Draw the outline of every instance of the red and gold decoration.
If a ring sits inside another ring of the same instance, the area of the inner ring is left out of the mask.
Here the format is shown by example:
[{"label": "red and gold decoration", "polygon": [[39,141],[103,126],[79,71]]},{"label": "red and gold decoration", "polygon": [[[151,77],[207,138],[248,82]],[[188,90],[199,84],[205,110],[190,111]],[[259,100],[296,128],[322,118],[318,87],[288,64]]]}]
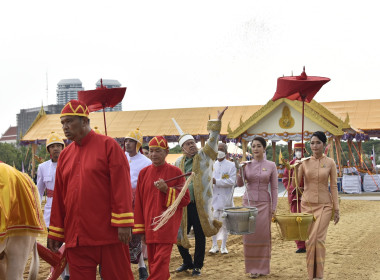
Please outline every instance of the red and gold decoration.
[{"label": "red and gold decoration", "polygon": [[61,116],[59,117],[68,116],[77,116],[88,117],[89,113],[89,110],[86,104],[81,101],[77,100],[70,100],[63,108],[61,112]]},{"label": "red and gold decoration", "polygon": [[291,112],[288,106],[284,106],[282,111],[282,115],[279,121],[279,126],[284,129],[288,129],[293,127],[295,123],[295,121],[293,117],[291,116]]},{"label": "red and gold decoration", "polygon": [[149,147],[153,147],[151,148],[157,147],[161,148],[165,150],[169,149],[167,140],[162,136],[155,136],[155,137],[151,139],[149,143]]},{"label": "red and gold decoration", "polygon": [[25,173],[20,172],[11,166],[4,163],[0,163],[0,184],[1,190],[0,201],[0,243],[7,237],[19,235],[42,236],[47,234],[46,226],[43,217],[42,211],[40,207],[40,199],[37,187],[29,176]]}]

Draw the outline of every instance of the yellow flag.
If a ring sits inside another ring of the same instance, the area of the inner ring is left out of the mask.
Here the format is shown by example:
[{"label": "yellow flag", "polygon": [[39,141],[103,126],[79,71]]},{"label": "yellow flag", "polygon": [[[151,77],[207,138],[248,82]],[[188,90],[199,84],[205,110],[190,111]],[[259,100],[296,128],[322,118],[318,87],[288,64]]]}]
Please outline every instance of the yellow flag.
[{"label": "yellow flag", "polygon": [[280,148],[280,150],[278,160],[279,164],[283,164],[283,158],[282,153]]}]

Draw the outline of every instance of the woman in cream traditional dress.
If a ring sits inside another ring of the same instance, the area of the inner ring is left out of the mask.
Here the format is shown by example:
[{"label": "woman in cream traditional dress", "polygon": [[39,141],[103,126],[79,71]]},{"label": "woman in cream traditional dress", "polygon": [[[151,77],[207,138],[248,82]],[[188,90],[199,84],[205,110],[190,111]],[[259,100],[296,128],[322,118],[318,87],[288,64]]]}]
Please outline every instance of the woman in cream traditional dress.
[{"label": "woman in cream traditional dress", "polygon": [[[333,159],[327,157],[323,154],[327,139],[323,132],[318,131],[313,134],[310,142],[310,146],[312,151],[312,157],[302,161],[296,161],[298,171],[297,178],[299,183],[304,178],[304,191],[302,196],[301,205],[302,212],[313,214],[316,219],[310,227],[309,232],[309,239],[306,243],[307,256],[306,256],[308,275],[309,279],[323,279],[325,256],[325,241],[330,220],[333,214],[334,223],[337,224],[339,220],[339,207],[337,185],[337,174],[336,165]],[[330,182],[330,190],[329,187],[329,180]]]},{"label": "woman in cream traditional dress", "polygon": [[[247,190],[243,197],[243,206],[252,206],[258,208],[258,214],[256,218],[256,227],[254,234],[243,235],[244,253],[246,273],[250,273],[250,278],[257,278],[262,275],[268,275],[270,272],[271,246],[271,219],[276,210],[278,194],[278,179],[276,166],[274,162],[266,160],[264,156],[266,145],[266,141],[261,137],[257,137],[253,139],[251,147],[254,159],[243,167],[244,178],[242,178],[242,173],[238,173],[237,180],[238,187],[244,185],[243,179],[247,181]],[[270,192],[267,190],[270,183]]]}]

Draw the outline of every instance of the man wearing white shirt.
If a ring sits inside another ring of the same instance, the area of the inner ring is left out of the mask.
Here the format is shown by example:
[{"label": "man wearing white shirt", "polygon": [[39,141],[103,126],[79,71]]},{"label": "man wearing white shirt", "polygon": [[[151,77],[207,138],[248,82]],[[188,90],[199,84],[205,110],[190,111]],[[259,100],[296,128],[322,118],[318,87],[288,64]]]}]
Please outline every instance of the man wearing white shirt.
[{"label": "man wearing white shirt", "polygon": [[136,131],[131,131],[125,138],[125,153],[127,157],[130,167],[130,174],[132,186],[133,194],[134,194],[136,189],[138,176],[141,169],[152,164],[151,160],[147,157],[141,153],[140,149],[142,145],[143,137],[139,129],[134,130]]},{"label": "man wearing white shirt", "polygon": [[[143,135],[137,128],[136,130],[129,132],[125,139],[125,153],[129,163],[130,169],[130,173],[133,195],[133,206],[134,208],[134,203],[137,184],[138,177],[141,170],[146,167],[152,164],[151,160],[149,158],[142,154],[141,148],[143,141]],[[144,260],[143,254],[141,252],[146,245],[141,243],[140,235],[133,235],[130,244],[129,243],[131,262],[134,263],[138,263],[139,269],[139,280],[147,280],[148,274]]]},{"label": "man wearing white shirt", "polygon": [[221,250],[220,250],[222,254],[228,254],[228,251],[226,245],[228,234],[225,223],[224,219],[222,219],[223,208],[233,206],[233,192],[236,179],[236,168],[234,163],[229,161],[226,159],[227,149],[227,145],[224,143],[218,143],[218,152],[217,159],[213,166],[214,170],[213,175],[213,193],[212,202],[213,212],[214,218],[219,220],[219,221],[223,222],[223,226],[220,229],[217,235],[212,236],[213,245],[209,252],[214,254],[220,251],[216,240],[222,240]]},{"label": "man wearing white shirt", "polygon": [[[42,163],[38,166],[37,175],[37,186],[39,191],[41,204],[42,202],[42,197],[46,189],[46,194],[47,198],[46,203],[44,209],[44,217],[45,223],[47,228],[49,228],[50,222],[50,217],[52,205],[54,189],[56,169],[59,156],[64,147],[64,143],[61,137],[57,133],[52,132],[49,136],[46,141],[46,148],[50,155],[51,159]],[[61,276],[64,280],[69,279],[69,270],[67,265]]]},{"label": "man wearing white shirt", "polygon": [[50,222],[50,216],[52,204],[54,188],[56,168],[58,159],[60,154],[64,147],[64,143],[62,139],[59,135],[55,133],[51,133],[46,141],[46,148],[50,155],[50,160],[44,162],[38,166],[37,175],[37,185],[40,195],[41,201],[42,203],[42,197],[46,189],[47,200],[44,209],[44,217],[45,223],[48,229]]}]

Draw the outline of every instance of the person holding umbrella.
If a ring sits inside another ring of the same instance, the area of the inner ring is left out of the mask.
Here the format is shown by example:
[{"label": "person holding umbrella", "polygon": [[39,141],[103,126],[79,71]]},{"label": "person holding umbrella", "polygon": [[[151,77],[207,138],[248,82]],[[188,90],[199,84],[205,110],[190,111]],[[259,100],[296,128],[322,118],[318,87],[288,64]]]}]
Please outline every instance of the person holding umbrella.
[{"label": "person holding umbrella", "polygon": [[[294,175],[294,171],[292,170],[285,169],[284,174],[282,181],[288,193],[288,200],[290,207],[291,213],[301,213],[301,199],[302,193],[296,189],[289,178],[292,178]],[[304,144],[300,143],[294,143],[294,159],[288,163],[292,165],[298,160],[302,159],[302,151],[306,151]],[[306,253],[306,248],[305,241],[295,241],[297,248],[296,253]],[[300,187],[303,191],[303,180],[300,183]]]}]

